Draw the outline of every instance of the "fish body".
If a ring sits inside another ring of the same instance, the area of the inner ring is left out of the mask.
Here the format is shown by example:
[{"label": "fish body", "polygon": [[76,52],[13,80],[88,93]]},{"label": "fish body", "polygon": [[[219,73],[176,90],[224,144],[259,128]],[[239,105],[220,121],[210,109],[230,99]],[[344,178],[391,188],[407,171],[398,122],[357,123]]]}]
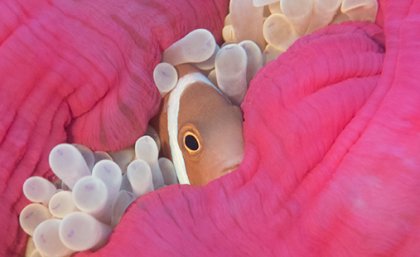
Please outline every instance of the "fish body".
[{"label": "fish body", "polygon": [[242,113],[239,107],[231,103],[227,97],[202,74],[190,66],[183,65],[177,67],[180,78],[174,90],[167,94],[163,99],[160,112],[155,118],[153,123],[160,137],[162,146],[161,155],[171,159],[175,166],[179,182],[182,184],[203,185],[235,169],[241,161],[243,156]]}]

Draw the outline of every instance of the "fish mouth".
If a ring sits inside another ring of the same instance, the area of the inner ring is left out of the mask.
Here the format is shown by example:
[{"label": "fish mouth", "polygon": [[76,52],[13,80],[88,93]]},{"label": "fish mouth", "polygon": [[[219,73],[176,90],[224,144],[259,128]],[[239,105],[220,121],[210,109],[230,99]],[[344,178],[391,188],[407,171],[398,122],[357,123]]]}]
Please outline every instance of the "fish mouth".
[{"label": "fish mouth", "polygon": [[229,173],[235,170],[239,167],[239,163],[236,164],[231,166],[230,166],[222,170],[222,173],[225,174]]}]

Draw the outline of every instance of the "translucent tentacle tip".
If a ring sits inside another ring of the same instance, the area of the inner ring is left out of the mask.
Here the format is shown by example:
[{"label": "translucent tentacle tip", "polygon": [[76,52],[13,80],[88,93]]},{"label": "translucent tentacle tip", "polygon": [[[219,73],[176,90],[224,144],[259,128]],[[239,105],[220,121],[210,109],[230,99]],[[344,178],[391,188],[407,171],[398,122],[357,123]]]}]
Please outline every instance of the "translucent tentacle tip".
[{"label": "translucent tentacle tip", "polygon": [[34,232],[33,240],[36,247],[41,254],[45,256],[49,256],[60,257],[68,256],[74,252],[63,244],[59,237],[59,227],[62,220],[54,219],[50,219],[45,221],[38,226]]},{"label": "translucent tentacle tip", "polygon": [[61,192],[57,192],[54,196],[52,196],[48,205],[50,213],[54,216],[58,218],[62,218],[66,216],[68,214],[72,212],[77,211],[77,208],[73,200],[72,193],[73,192],[67,191],[59,191]]},{"label": "translucent tentacle tip", "polygon": [[74,213],[67,215],[62,221],[59,228],[59,237],[65,246],[75,251],[82,251],[99,247],[105,243],[108,237],[111,232],[111,227],[105,224],[100,222],[96,219],[90,215],[82,212],[74,212]]},{"label": "translucent tentacle tip", "polygon": [[107,203],[108,197],[108,191],[104,182],[98,178],[90,176],[80,179],[75,185],[72,194],[74,202],[78,209],[88,213],[101,213],[105,207]]},{"label": "translucent tentacle tip", "polygon": [[169,92],[175,87],[178,80],[178,75],[176,70],[175,67],[168,63],[162,62],[157,65],[154,70],[153,75],[154,81],[156,86],[161,94],[163,95]]},{"label": "translucent tentacle tip", "polygon": [[23,186],[23,192],[26,198],[31,201],[40,203],[47,204],[50,198],[54,195],[57,190],[57,188],[49,181],[44,178],[37,176],[36,176],[28,178],[24,183]]},{"label": "translucent tentacle tip", "polygon": [[131,162],[127,169],[127,175],[132,188],[136,196],[140,196],[146,193],[154,190],[152,174],[151,168],[147,162],[143,160],[136,160],[132,162]]},{"label": "translucent tentacle tip", "polygon": [[49,163],[52,170],[66,185],[72,189],[77,180],[78,180],[82,177],[90,175],[90,170],[85,160],[79,150],[75,146],[68,144],[59,144],[52,149],[49,156]]},{"label": "translucent tentacle tip", "polygon": [[34,203],[26,206],[21,212],[19,218],[19,222],[21,227],[28,235],[32,235],[35,229],[39,224],[48,219],[52,216],[51,215],[46,207],[40,204]]},{"label": "translucent tentacle tip", "polygon": [[216,42],[211,32],[205,29],[197,29],[187,34],[185,37],[184,37],[174,43],[164,51],[163,56],[163,60],[173,65],[176,65],[184,63],[193,63],[202,62],[210,58],[213,53],[215,52]]}]

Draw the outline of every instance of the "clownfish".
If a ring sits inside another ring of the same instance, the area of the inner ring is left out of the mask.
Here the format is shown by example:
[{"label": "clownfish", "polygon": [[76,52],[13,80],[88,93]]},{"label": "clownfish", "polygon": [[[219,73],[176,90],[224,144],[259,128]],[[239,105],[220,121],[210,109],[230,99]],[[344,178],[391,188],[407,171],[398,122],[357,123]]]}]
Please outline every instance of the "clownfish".
[{"label": "clownfish", "polygon": [[161,155],[172,160],[174,164],[178,179],[181,184],[204,185],[211,181],[232,171],[238,167],[243,157],[243,142],[242,127],[243,119],[241,109],[235,105],[206,77],[191,65],[177,65],[179,79],[174,89],[163,97],[161,108],[157,116],[152,120],[152,124],[158,133],[161,141]]}]

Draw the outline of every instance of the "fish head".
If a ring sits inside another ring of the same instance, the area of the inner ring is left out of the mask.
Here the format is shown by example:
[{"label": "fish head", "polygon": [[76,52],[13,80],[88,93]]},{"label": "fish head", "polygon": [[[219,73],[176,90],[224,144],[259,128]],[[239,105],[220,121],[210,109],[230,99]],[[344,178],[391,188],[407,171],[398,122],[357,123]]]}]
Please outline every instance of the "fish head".
[{"label": "fish head", "polygon": [[171,159],[174,164],[180,183],[196,185],[204,185],[236,169],[242,161],[243,155],[243,137],[242,128],[243,118],[241,109],[235,105],[212,84],[201,74],[194,73],[186,76],[196,76],[200,79],[186,79],[182,76],[175,90],[164,97],[160,112],[152,122],[158,133],[161,141],[161,155]]},{"label": "fish head", "polygon": [[190,86],[184,91],[180,100],[180,105],[178,117],[178,144],[182,152],[186,170],[190,183],[194,185],[202,185],[228,173],[236,168],[242,160],[243,154],[242,115],[241,109],[237,106],[233,104],[225,97],[212,87],[202,82],[196,82]]}]

